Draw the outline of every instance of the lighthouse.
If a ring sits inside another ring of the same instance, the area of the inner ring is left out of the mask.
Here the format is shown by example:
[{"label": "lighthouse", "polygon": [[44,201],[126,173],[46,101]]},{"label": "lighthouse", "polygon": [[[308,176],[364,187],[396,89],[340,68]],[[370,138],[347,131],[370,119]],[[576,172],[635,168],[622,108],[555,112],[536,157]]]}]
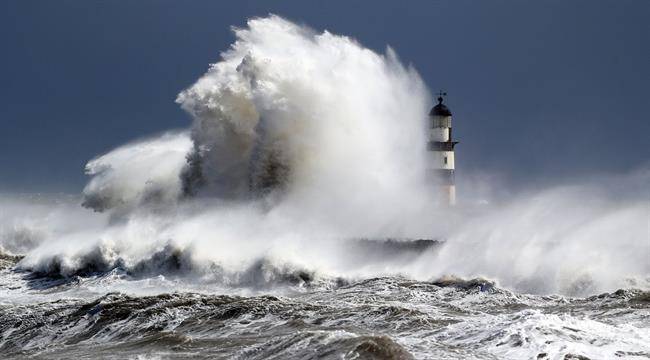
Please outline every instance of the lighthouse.
[{"label": "lighthouse", "polygon": [[456,198],[454,172],[455,167],[454,148],[458,142],[453,140],[452,133],[451,119],[452,115],[449,109],[443,102],[443,97],[447,94],[443,92],[438,92],[438,104],[433,107],[429,113],[430,135],[429,133],[428,151],[430,155],[429,164],[429,172],[436,182],[440,187],[442,202],[451,205],[456,204]]}]

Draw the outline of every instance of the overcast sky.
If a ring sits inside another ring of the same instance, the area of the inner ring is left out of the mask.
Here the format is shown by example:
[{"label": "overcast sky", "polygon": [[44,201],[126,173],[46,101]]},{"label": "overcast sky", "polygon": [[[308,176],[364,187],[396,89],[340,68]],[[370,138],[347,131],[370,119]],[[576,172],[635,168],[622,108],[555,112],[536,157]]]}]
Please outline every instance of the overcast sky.
[{"label": "overcast sky", "polygon": [[626,172],[649,166],[650,154],[650,0],[568,1],[285,1],[281,2],[215,1],[40,1],[4,0],[0,4],[0,191],[52,191],[79,192],[86,180],[82,170],[86,161],[127,141],[169,129],[188,127],[191,119],[173,102],[178,92],[192,84],[233,40],[230,25],[243,26],[247,18],[274,13],[317,29],[350,36],[380,53],[390,44],[405,63],[413,64],[433,92],[443,88],[449,93],[448,104],[454,115],[454,135],[458,137],[457,158],[458,176],[479,172],[496,173],[516,184],[565,181],[594,174]]}]

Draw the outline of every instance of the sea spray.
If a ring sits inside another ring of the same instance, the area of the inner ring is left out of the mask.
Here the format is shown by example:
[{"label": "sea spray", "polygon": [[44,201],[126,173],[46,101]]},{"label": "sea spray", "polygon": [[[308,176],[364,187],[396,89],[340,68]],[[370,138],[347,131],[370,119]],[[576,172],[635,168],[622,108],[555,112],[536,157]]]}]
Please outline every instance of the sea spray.
[{"label": "sea spray", "polygon": [[648,288],[650,284],[650,235],[648,227],[649,201],[646,191],[650,178],[650,171],[641,170],[620,176],[592,178],[577,184],[551,187],[543,190],[525,191],[506,201],[472,207],[465,206],[456,210],[464,212],[461,223],[449,236],[433,262],[424,258],[412,269],[416,273],[421,272],[421,276],[444,273],[465,277],[482,276],[498,279],[500,285],[520,291],[532,293],[557,293],[582,296],[619,288]]},{"label": "sea spray", "polygon": [[182,190],[179,175],[181,171],[186,165],[186,158],[192,144],[187,132],[169,132],[156,137],[142,139],[120,147],[106,154],[89,161],[86,167],[86,174],[92,177],[90,181],[83,190],[83,206],[102,212],[109,209],[116,209],[127,210],[151,203],[173,203],[180,197]]},{"label": "sea spray", "polygon": [[402,66],[390,48],[385,56],[370,51],[349,38],[325,32],[320,34],[275,16],[250,20],[246,29],[234,29],[237,40],[215,65],[192,86],[178,96],[177,102],[195,118],[191,131],[194,147],[193,161],[183,176],[189,191],[225,198],[241,198],[282,188],[294,201],[299,193],[302,203],[331,202],[331,206],[340,208],[341,203],[350,206],[356,196],[366,208],[378,199],[388,202],[402,202],[406,192],[422,194],[425,145],[425,119],[429,97],[425,87],[415,70]]},{"label": "sea spray", "polygon": [[[648,264],[643,255],[648,243],[643,220],[647,218],[647,203],[628,195],[643,190],[648,173],[628,175],[639,181],[609,197],[608,189],[593,191],[593,184],[580,183],[570,188],[555,188],[523,194],[510,200],[474,206],[469,200],[452,209],[435,206],[434,187],[424,175],[428,92],[414,69],[403,66],[389,48],[384,56],[364,48],[352,39],[327,32],[319,33],[275,16],[249,20],[247,28],[235,29],[236,42],[206,74],[178,96],[177,102],[194,117],[190,132],[167,134],[125,145],[88,163],[88,173],[93,177],[84,191],[84,205],[109,214],[85,214],[95,220],[88,227],[82,222],[55,232],[40,231],[38,243],[28,248],[20,268],[69,276],[119,268],[134,276],[176,273],[223,284],[244,284],[239,279],[262,268],[262,277],[273,278],[277,270],[291,274],[309,273],[309,277],[353,279],[397,274],[424,280],[436,279],[444,275],[485,276],[510,289],[540,293],[586,294],[623,287],[647,287]],[[373,258],[349,243],[358,239],[391,239],[438,238],[447,243],[405,262],[396,254]]]}]

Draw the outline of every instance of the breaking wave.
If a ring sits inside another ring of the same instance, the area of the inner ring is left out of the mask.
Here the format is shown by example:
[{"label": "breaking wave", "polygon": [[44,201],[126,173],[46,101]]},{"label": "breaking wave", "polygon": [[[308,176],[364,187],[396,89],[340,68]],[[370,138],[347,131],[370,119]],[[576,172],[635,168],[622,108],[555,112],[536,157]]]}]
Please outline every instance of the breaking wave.
[{"label": "breaking wave", "polygon": [[[172,132],[127,144],[90,161],[85,170],[91,178],[80,199],[68,198],[45,203],[13,198],[1,203],[0,245],[6,253],[25,254],[17,268],[51,276],[71,277],[119,269],[137,277],[177,274],[214,277],[225,283],[238,283],[237,276],[262,267],[270,279],[339,278],[350,280],[379,276],[400,275],[426,281],[448,275],[489,278],[505,288],[532,293],[557,293],[582,296],[624,288],[648,288],[650,265],[647,260],[647,199],[632,194],[647,194],[648,171],[522,194],[516,197],[482,204],[469,198],[453,209],[436,206],[435,188],[426,177],[426,117],[430,94],[415,70],[403,65],[389,47],[384,55],[373,52],[348,37],[308,29],[276,16],[249,20],[246,27],[234,29],[236,40],[197,82],[179,94],[177,101],[194,119],[188,132]],[[373,241],[427,239],[445,241],[439,246],[412,251],[401,247],[360,245],[360,238]],[[80,204],[98,212],[85,211]]]}]

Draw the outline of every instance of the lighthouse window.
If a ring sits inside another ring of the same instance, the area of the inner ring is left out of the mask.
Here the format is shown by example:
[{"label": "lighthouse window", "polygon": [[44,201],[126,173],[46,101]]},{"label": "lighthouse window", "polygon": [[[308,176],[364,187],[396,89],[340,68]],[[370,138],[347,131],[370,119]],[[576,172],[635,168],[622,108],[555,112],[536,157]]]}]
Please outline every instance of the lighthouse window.
[{"label": "lighthouse window", "polygon": [[445,155],[443,162],[444,160],[444,164],[448,164],[448,159]]}]

